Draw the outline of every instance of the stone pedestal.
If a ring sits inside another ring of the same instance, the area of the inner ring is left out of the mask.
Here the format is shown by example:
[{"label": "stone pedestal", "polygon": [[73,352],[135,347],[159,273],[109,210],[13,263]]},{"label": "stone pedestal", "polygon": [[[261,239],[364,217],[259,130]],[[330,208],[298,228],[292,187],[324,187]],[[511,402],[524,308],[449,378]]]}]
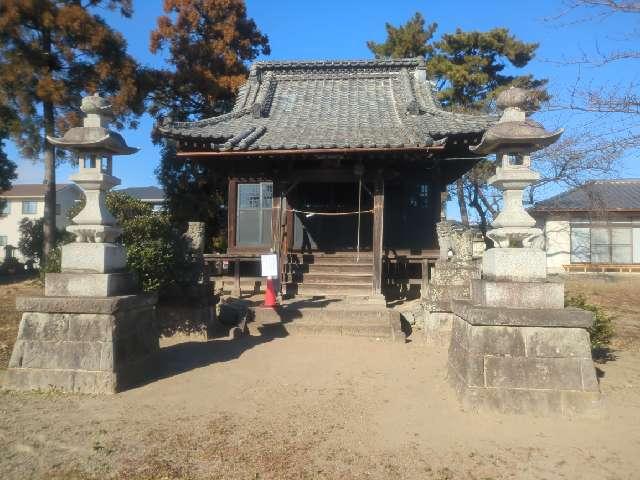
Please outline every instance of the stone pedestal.
[{"label": "stone pedestal", "polygon": [[586,329],[593,321],[589,312],[575,309],[499,309],[475,307],[467,301],[454,301],[452,305],[456,316],[453,324],[449,355],[448,376],[463,404],[470,409],[486,408],[506,413],[561,414],[565,415],[598,413],[601,397],[591,355],[589,335]]},{"label": "stone pedestal", "polygon": [[114,393],[142,381],[150,368],[152,356],[159,348],[159,336],[156,328],[155,315],[156,298],[152,295],[128,295],[100,298],[52,297],[17,298],[17,309],[23,311],[17,339],[5,378],[5,388],[16,390],[38,390],[59,389],[66,392],[97,394]]},{"label": "stone pedestal", "polygon": [[453,316],[451,312],[451,301],[455,298],[470,298],[470,282],[477,274],[478,268],[471,262],[462,262],[442,260],[437,260],[430,281],[426,286],[422,299],[423,308],[425,312],[424,323],[424,332],[426,339],[437,341],[448,341],[451,329]]},{"label": "stone pedestal", "polygon": [[[547,281],[533,269],[530,281],[510,281],[511,273],[495,262],[496,256],[490,254],[487,260],[483,259],[483,276],[491,277],[471,281],[471,300],[452,300],[454,317],[450,342],[448,367],[449,379],[464,404],[471,408],[487,408],[507,413],[560,414],[580,414],[597,412],[600,405],[600,392],[591,355],[590,340],[587,330],[593,323],[593,313],[577,309],[564,309],[564,285]],[[539,256],[537,251],[530,249],[516,249],[520,257]],[[519,274],[518,279],[523,280],[527,276]],[[525,257],[521,262],[530,263]]]}]

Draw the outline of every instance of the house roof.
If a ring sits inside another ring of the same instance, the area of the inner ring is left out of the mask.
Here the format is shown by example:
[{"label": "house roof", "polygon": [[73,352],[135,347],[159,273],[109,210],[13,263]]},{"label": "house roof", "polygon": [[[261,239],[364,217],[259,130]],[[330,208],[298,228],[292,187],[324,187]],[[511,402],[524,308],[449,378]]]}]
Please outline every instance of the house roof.
[{"label": "house roof", "polygon": [[148,186],[144,187],[135,187],[120,189],[116,191],[124,193],[138,199],[143,200],[151,200],[164,201],[165,197],[164,191],[160,188],[155,186]]},{"label": "house roof", "polygon": [[[45,184],[17,184],[13,185],[11,189],[1,193],[0,194],[1,197],[44,197],[45,193]],[[74,184],[56,184],[56,191],[60,191]]]},{"label": "house roof", "polygon": [[535,204],[534,212],[575,211],[621,211],[640,210],[640,179],[616,179],[614,180],[600,180],[592,181],[580,186]]},{"label": "house roof", "polygon": [[497,121],[497,117],[446,112],[436,104],[432,93],[433,85],[427,80],[424,61],[420,59],[396,59],[392,60],[255,62],[252,66],[248,80],[241,88],[231,113],[194,122],[163,122],[158,128],[162,135],[187,141],[191,140],[214,151],[293,150],[344,148],[348,149],[369,148],[391,149],[432,146],[436,140],[455,134],[480,134]]}]

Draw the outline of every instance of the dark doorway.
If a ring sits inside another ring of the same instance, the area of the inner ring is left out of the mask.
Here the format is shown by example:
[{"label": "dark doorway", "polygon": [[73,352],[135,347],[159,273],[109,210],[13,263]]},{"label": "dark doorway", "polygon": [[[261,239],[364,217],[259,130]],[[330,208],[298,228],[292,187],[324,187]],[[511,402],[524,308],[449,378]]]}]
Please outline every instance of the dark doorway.
[{"label": "dark doorway", "polygon": [[[294,250],[331,252],[342,251],[356,251],[358,244],[358,229],[360,251],[370,251],[372,244],[372,227],[373,215],[370,211],[373,206],[373,200],[369,192],[371,187],[364,185],[360,190],[358,182],[351,183],[301,183],[290,193],[289,200],[291,208],[298,210],[294,215]],[[321,213],[339,213],[343,215],[321,215]],[[360,197],[360,215],[357,214]]]}]

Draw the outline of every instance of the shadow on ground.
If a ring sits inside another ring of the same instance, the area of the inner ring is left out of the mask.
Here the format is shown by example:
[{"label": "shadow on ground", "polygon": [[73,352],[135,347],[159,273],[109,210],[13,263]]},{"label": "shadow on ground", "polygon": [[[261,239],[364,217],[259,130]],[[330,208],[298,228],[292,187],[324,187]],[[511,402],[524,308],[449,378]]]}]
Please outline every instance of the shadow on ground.
[{"label": "shadow on ground", "polygon": [[[227,362],[238,358],[245,352],[257,346],[271,341],[277,338],[283,338],[289,335],[284,324],[302,317],[301,308],[323,308],[334,302],[334,299],[314,298],[289,302],[274,309],[276,321],[263,324],[258,323],[256,329],[260,335],[233,334],[233,329],[239,327],[229,324],[220,324],[221,330],[217,332],[216,338],[206,341],[188,341],[162,347],[155,357],[153,362],[154,368],[144,380],[133,388],[217,363]],[[243,305],[249,317],[246,322],[253,322],[252,311],[247,307],[256,307],[252,302],[247,302]]]}]

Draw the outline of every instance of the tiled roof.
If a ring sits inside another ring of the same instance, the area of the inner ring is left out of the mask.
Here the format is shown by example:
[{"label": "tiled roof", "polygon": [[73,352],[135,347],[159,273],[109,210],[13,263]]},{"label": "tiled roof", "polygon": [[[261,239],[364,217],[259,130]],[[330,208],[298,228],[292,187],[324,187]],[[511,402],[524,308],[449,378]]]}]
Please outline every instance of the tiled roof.
[{"label": "tiled roof", "polygon": [[431,146],[434,141],[453,134],[480,134],[498,120],[495,116],[471,115],[446,112],[437,105],[432,94],[433,85],[427,80],[424,62],[419,59],[399,59],[395,60],[288,62],[257,62],[253,64],[248,80],[241,88],[231,113],[195,122],[165,122],[157,128],[167,137],[204,143],[212,150],[226,151],[337,148],[398,148]]},{"label": "tiled roof", "polygon": [[[45,184],[17,184],[12,186],[10,190],[0,193],[0,197],[44,197],[45,193]],[[56,191],[59,191],[67,187],[72,184],[56,184]]]},{"label": "tiled roof", "polygon": [[145,200],[155,200],[162,201],[166,198],[164,192],[161,188],[153,186],[149,186],[145,187],[135,187],[120,189],[116,191],[124,193],[138,199]]},{"label": "tiled roof", "polygon": [[614,180],[600,180],[592,181],[543,201],[537,203],[534,209],[535,212],[560,211],[591,211],[640,210],[640,179],[616,179]]}]

